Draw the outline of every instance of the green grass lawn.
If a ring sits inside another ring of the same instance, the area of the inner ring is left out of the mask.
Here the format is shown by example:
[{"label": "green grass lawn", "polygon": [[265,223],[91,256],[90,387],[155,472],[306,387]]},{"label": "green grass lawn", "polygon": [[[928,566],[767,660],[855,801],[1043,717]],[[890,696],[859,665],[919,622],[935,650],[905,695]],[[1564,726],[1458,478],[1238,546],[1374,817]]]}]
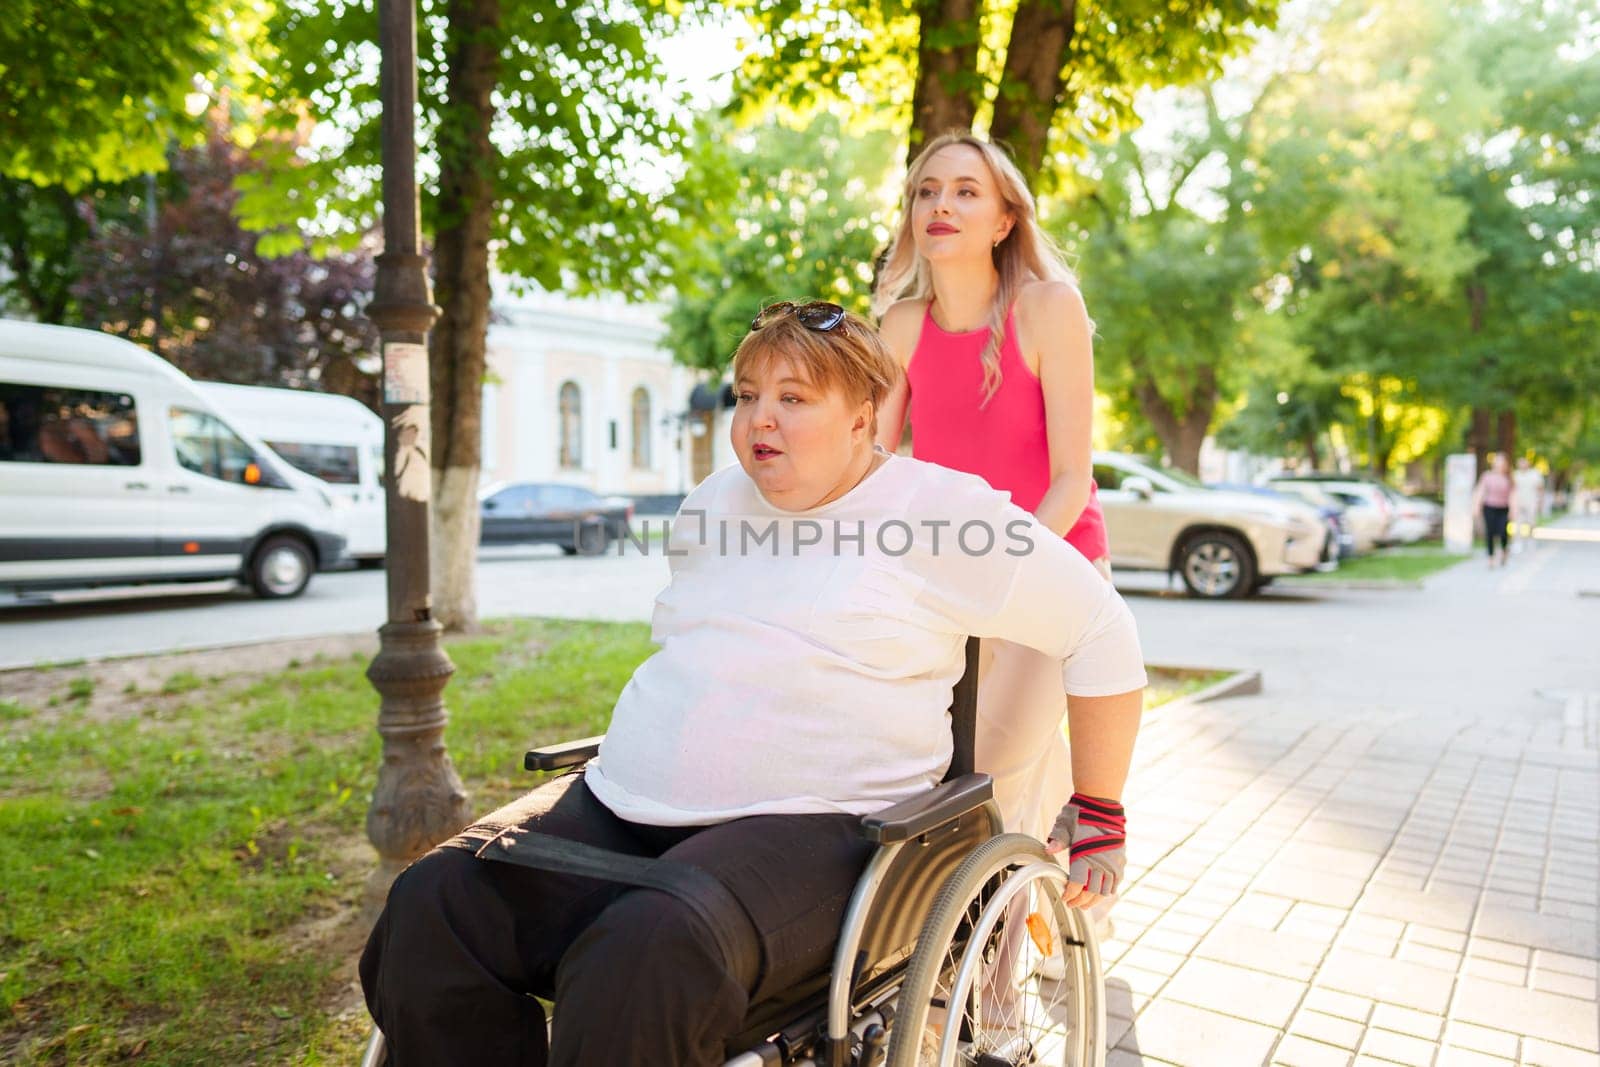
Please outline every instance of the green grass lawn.
[{"label": "green grass lawn", "polygon": [[1330,572],[1313,572],[1296,576],[1294,580],[1312,582],[1319,581],[1384,580],[1419,581],[1469,557],[1448,551],[1437,543],[1381,549],[1369,554],[1342,561],[1338,569]]},{"label": "green grass lawn", "polygon": [[[363,824],[377,765],[376,696],[363,675],[370,656],[358,653],[273,671],[204,677],[180,670],[145,687],[104,685],[89,665],[55,670],[48,699],[0,700],[0,1062],[28,1064],[351,1064],[358,1058],[367,1022],[350,982],[366,926],[359,905],[373,861]],[[616,693],[651,648],[647,625],[520,620],[447,642],[457,671],[447,691],[449,751],[478,811],[487,811],[529,788],[536,779],[519,769],[527,745],[603,731]],[[1169,699],[1212,679],[1156,676],[1153,700]]]}]

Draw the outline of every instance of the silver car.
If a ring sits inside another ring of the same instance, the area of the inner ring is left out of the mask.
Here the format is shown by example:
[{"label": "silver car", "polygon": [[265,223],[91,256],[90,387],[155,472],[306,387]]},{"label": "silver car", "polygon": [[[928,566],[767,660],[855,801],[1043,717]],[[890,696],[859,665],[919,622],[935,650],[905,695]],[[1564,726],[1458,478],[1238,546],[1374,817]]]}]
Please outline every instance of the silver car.
[{"label": "silver car", "polygon": [[1337,555],[1337,548],[1328,544],[1330,533],[1317,511],[1307,504],[1249,493],[1210,489],[1184,472],[1153,466],[1126,453],[1094,453],[1094,473],[1106,522],[1113,568],[1178,572],[1191,596],[1214,598],[1249,597],[1276,576],[1315,570]]}]

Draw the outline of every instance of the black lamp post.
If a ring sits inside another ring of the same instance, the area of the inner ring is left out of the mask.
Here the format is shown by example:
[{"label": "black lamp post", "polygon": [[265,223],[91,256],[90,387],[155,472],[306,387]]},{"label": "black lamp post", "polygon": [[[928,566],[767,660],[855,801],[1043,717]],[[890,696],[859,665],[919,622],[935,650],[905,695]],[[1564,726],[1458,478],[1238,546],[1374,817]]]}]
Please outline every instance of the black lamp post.
[{"label": "black lamp post", "polygon": [[387,567],[388,621],[380,630],[380,650],[366,674],[381,696],[378,728],[383,744],[382,763],[367,820],[367,831],[381,858],[371,886],[381,892],[406,863],[464,826],[470,815],[467,794],[444,748],[443,733],[448,717],[441,694],[455,668],[440,644],[441,627],[431,616],[428,516],[431,498],[429,391],[427,334],[440,312],[432,303],[426,256],[420,253],[420,214],[415,173],[416,31],[414,0],[378,0],[381,51],[383,251],[378,257],[375,297],[367,312],[380,332],[383,361],[383,414],[386,424]]}]

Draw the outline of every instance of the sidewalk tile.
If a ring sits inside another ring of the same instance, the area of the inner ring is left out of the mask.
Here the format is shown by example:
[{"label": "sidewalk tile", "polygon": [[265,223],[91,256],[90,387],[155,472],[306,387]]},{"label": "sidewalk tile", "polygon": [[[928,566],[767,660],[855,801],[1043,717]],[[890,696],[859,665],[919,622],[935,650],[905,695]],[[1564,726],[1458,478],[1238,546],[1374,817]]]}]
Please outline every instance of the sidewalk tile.
[{"label": "sidewalk tile", "polygon": [[1352,1052],[1359,1047],[1365,1029],[1362,1023],[1317,1011],[1304,1009],[1296,1015],[1289,1029],[1290,1034],[1302,1035],[1318,1042],[1338,1047]]},{"label": "sidewalk tile", "polygon": [[1375,1007],[1370,1023],[1372,1027],[1420,1038],[1431,1042],[1438,1040],[1444,1021],[1442,1016],[1412,1010],[1389,1004],[1380,1004]]},{"label": "sidewalk tile", "polygon": [[1461,973],[1517,987],[1526,986],[1527,976],[1527,969],[1521,966],[1488,959],[1468,957],[1461,968]]},{"label": "sidewalk tile", "polygon": [[1136,929],[1142,929],[1152,925],[1161,917],[1161,911],[1135,902],[1120,900],[1115,904],[1116,921],[1119,926],[1125,923]]},{"label": "sidewalk tile", "polygon": [[1140,937],[1137,944],[1139,948],[1152,948],[1185,956],[1189,955],[1200,942],[1199,935],[1183,933],[1169,929],[1156,928],[1148,931]]},{"label": "sidewalk tile", "polygon": [[1227,913],[1228,921],[1234,921],[1271,930],[1276,928],[1290,911],[1295,902],[1288,898],[1253,892],[1246,892]]},{"label": "sidewalk tile", "polygon": [[1477,918],[1473,933],[1479,936],[1540,948],[1560,951],[1576,945],[1591,946],[1596,943],[1596,922],[1545,915],[1533,911],[1507,907],[1490,898],[1484,904]]},{"label": "sidewalk tile", "polygon": [[1526,965],[1530,958],[1530,949],[1522,945],[1493,940],[1485,937],[1473,936],[1468,942],[1466,953],[1469,958],[1485,959],[1522,966]]},{"label": "sidewalk tile", "polygon": [[1146,946],[1142,940],[1120,960],[1121,965],[1128,966],[1168,976],[1175,974],[1186,962],[1186,954],[1168,951],[1159,948]]},{"label": "sidewalk tile", "polygon": [[[1394,956],[1398,945],[1399,937],[1367,934],[1358,932],[1353,932],[1347,927],[1338,938],[1340,946],[1389,958]],[[1421,959],[1414,962],[1426,962]]]},{"label": "sidewalk tile", "polygon": [[1317,983],[1346,993],[1370,995],[1379,1000],[1434,1013],[1443,1013],[1449,999],[1453,973],[1413,963],[1389,959],[1337,947],[1332,950],[1314,978]]},{"label": "sidewalk tile", "polygon": [[1536,968],[1592,978],[1597,977],[1597,959],[1546,950],[1539,950],[1533,955]]},{"label": "sidewalk tile", "polygon": [[1600,1050],[1600,1027],[1593,1002],[1490,982],[1479,978],[1464,977],[1459,980],[1450,1013],[1453,1017],[1486,1026],[1508,1027],[1527,1036],[1575,1045],[1592,1053]]},{"label": "sidewalk tile", "polygon": [[1349,917],[1349,912],[1341,908],[1322,905],[1312,902],[1298,902],[1291,908],[1287,918],[1311,922],[1320,925],[1340,926],[1346,922]]},{"label": "sidewalk tile", "polygon": [[1546,898],[1540,913],[1558,917],[1593,923],[1600,912],[1592,904],[1582,903],[1574,903],[1560,899],[1552,899]]},{"label": "sidewalk tile", "polygon": [[1438,928],[1456,931],[1468,931],[1476,905],[1476,893],[1461,890],[1443,889],[1424,891],[1378,886],[1371,886],[1356,904],[1356,912],[1415,922],[1420,922]]},{"label": "sidewalk tile", "polygon": [[1152,999],[1168,981],[1170,976],[1119,964],[1108,971],[1108,983],[1119,981],[1135,993]]},{"label": "sidewalk tile", "polygon": [[1366,884],[1367,875],[1352,876],[1332,873],[1325,869],[1293,866],[1275,860],[1253,884],[1252,890],[1293,898],[1335,908],[1348,909],[1359,899]]},{"label": "sidewalk tile", "polygon": [[1412,1067],[1428,1067],[1432,1062],[1436,1046],[1434,1042],[1385,1030],[1368,1028],[1360,1052],[1364,1055],[1370,1055]]},{"label": "sidewalk tile", "polygon": [[1213,920],[1219,919],[1230,910],[1230,904],[1212,899],[1206,899],[1184,895],[1173,906],[1173,910],[1181,914]]},{"label": "sidewalk tile", "polygon": [[1367,998],[1338,991],[1315,985],[1310,991],[1304,1002],[1305,1009],[1311,1010],[1364,1024],[1372,1012],[1373,1002]]},{"label": "sidewalk tile", "polygon": [[1286,932],[1265,930],[1227,921],[1219,924],[1194,951],[1194,956],[1253,969],[1303,982],[1310,980],[1327,947],[1324,941],[1299,937]]},{"label": "sidewalk tile", "polygon": [[1197,917],[1175,912],[1170,912],[1162,917],[1151,929],[1158,930],[1168,930],[1178,933],[1195,935],[1203,937],[1210,933],[1217,924],[1211,921]]},{"label": "sidewalk tile", "polygon": [[1594,1067],[1595,1057],[1593,1052],[1576,1049],[1566,1045],[1554,1044],[1537,1039],[1530,1039],[1524,1042],[1522,1064],[1526,1067]]},{"label": "sidewalk tile", "polygon": [[1467,934],[1460,932],[1443,930],[1418,923],[1413,923],[1408,926],[1407,937],[1412,943],[1459,953],[1464,950],[1467,942]]},{"label": "sidewalk tile", "polygon": [[1296,981],[1209,960],[1194,959],[1187,962],[1163,991],[1162,997],[1280,1028],[1286,1026],[1305,992],[1305,986]]},{"label": "sidewalk tile", "polygon": [[1584,999],[1592,1001],[1596,999],[1596,979],[1565,974],[1558,972],[1536,970],[1533,975],[1532,987],[1536,990]]},{"label": "sidewalk tile", "polygon": [[1462,957],[1460,953],[1413,943],[1408,943],[1401,946],[1397,954],[1399,959],[1447,971],[1456,971],[1460,966]]},{"label": "sidewalk tile", "polygon": [[1440,1049],[1436,1063],[1438,1067],[1516,1067],[1516,1060],[1504,1059],[1475,1051],[1447,1046]]},{"label": "sidewalk tile", "polygon": [[1114,1048],[1115,1044],[1123,1038],[1134,1025],[1132,1018],[1108,1014],[1106,1020],[1105,1040],[1108,1047]]},{"label": "sidewalk tile", "polygon": [[1140,1017],[1135,1028],[1123,1037],[1117,1048],[1163,1059],[1189,1067],[1251,1067],[1265,1063],[1278,1034],[1273,1028],[1163,999],[1150,1006]]},{"label": "sidewalk tile", "polygon": [[1500,1057],[1516,1058],[1520,1036],[1498,1029],[1485,1027],[1455,1019],[1447,1021],[1443,1037],[1445,1044]]},{"label": "sidewalk tile", "polygon": [[1382,938],[1391,938],[1398,941],[1405,928],[1406,924],[1398,920],[1368,915],[1358,914],[1352,916],[1345,929],[1355,933]]},{"label": "sidewalk tile", "polygon": [[1107,1055],[1105,1063],[1107,1067],[1176,1067],[1167,1061],[1157,1059],[1135,1052],[1130,1052],[1113,1048]]},{"label": "sidewalk tile", "polygon": [[1278,931],[1297,937],[1313,941],[1324,946],[1332,945],[1339,932],[1338,926],[1309,919],[1298,918],[1290,916],[1280,926]]},{"label": "sidewalk tile", "polygon": [[1277,1067],[1348,1067],[1353,1055],[1348,1051],[1299,1036],[1289,1036],[1281,1041],[1272,1056],[1271,1063]]}]

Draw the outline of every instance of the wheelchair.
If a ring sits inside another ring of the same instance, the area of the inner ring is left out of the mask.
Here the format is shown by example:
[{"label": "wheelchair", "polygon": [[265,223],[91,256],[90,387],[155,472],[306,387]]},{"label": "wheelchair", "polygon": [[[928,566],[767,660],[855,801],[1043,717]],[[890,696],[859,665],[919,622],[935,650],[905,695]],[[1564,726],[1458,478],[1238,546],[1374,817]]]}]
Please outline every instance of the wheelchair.
[{"label": "wheelchair", "polygon": [[[1093,925],[1087,913],[1061,904],[1068,874],[1035,838],[1004,832],[990,777],[973,771],[978,640],[967,641],[965,673],[954,690],[951,711],[955,753],[946,779],[928,793],[861,818],[861,833],[877,846],[852,892],[830,970],[750,1007],[740,1031],[726,1043],[727,1067],[1103,1067],[1105,1059],[1104,975]],[[523,761],[530,771],[577,769],[597,754],[602,736],[530,750]],[[380,1067],[386,1061],[383,1035],[374,1028],[361,1067]],[[1057,949],[1061,967],[1044,964]],[[559,1003],[549,1024],[558,1026]]]}]

